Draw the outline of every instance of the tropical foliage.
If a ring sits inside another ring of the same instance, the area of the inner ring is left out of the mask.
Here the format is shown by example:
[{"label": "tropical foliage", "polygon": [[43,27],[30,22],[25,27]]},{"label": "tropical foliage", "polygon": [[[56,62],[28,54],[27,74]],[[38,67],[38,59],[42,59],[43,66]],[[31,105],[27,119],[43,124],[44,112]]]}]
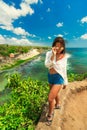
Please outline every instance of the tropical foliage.
[{"label": "tropical foliage", "polygon": [[30,78],[26,79],[28,80],[22,80],[21,82],[21,78],[19,74],[14,74],[9,77],[8,78],[8,83],[6,87],[7,90],[7,88],[11,89],[11,97],[9,101],[9,102],[4,103],[1,107],[0,105],[0,129],[5,130],[33,130],[35,125],[40,117],[42,110],[43,107],[46,102],[49,89],[48,91],[48,88],[47,83],[35,80],[33,80]]},{"label": "tropical foliage", "polygon": [[[34,130],[37,123],[40,117],[42,111],[44,107],[45,102],[46,103],[49,90],[48,84],[46,82],[42,82],[37,80],[33,80],[29,77],[28,79],[22,79],[20,75],[18,73],[11,75],[8,75],[8,83],[5,88],[10,90],[10,96],[9,100],[0,106],[0,129],[3,130]],[[84,80],[82,79],[87,78],[87,73],[83,74],[74,74],[72,73],[68,75],[69,82],[71,82],[77,80]]]},{"label": "tropical foliage", "polygon": [[80,81],[86,78],[87,78],[87,73],[80,74],[74,73],[70,73],[69,72],[68,77],[69,82],[78,81]]},{"label": "tropical foliage", "polygon": [[18,54],[27,53],[29,50],[37,48],[35,49],[39,49],[37,50],[42,51],[43,48],[44,50],[49,48],[50,47],[46,47],[32,46],[19,46],[5,45],[1,45],[0,43],[0,55],[5,56],[9,56],[10,53]]}]

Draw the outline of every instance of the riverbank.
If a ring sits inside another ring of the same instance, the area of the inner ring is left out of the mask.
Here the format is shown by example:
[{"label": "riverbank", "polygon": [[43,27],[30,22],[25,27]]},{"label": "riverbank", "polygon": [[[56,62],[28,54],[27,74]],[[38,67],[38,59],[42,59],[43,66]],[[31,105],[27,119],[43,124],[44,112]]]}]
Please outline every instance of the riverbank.
[{"label": "riverbank", "polygon": [[3,70],[9,69],[13,67],[17,66],[26,62],[32,59],[43,52],[44,51],[39,51],[39,49],[31,49],[29,52],[21,54],[15,57],[15,56],[11,58],[12,57],[7,57],[2,59],[2,62],[0,62],[0,68],[1,72]]},{"label": "riverbank", "polygon": [[87,100],[86,102],[87,96],[87,79],[86,79],[82,81],[76,81],[69,83],[66,89],[64,91],[63,88],[60,92],[61,108],[62,109],[55,109],[54,114],[54,118],[51,126],[47,126],[45,123],[46,121],[46,117],[48,108],[48,104],[44,107],[43,112],[37,126],[35,130],[81,130],[79,129],[83,130],[86,130],[87,128]]}]

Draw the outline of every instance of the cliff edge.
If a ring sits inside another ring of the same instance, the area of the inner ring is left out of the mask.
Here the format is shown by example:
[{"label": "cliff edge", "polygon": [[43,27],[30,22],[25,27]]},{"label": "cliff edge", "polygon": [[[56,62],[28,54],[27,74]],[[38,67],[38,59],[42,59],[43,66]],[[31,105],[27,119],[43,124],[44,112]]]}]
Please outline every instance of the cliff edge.
[{"label": "cliff edge", "polygon": [[43,112],[39,121],[37,125],[35,130],[87,130],[87,79],[86,79],[82,81],[76,81],[68,84],[67,88],[65,89],[61,89],[60,93],[61,109],[55,109],[54,114],[54,118],[51,126],[48,126],[45,124],[46,120],[46,116],[48,108],[48,102],[46,105],[43,109]]}]

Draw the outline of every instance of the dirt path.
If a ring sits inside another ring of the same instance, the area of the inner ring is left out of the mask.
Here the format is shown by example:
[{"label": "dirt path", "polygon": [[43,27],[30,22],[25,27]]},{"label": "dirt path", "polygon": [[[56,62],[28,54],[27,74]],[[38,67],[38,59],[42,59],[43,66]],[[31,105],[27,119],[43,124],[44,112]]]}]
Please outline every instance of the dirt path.
[{"label": "dirt path", "polygon": [[80,81],[71,83],[66,87],[68,88],[64,90],[62,89],[60,93],[61,105],[61,109],[55,109],[54,118],[51,126],[47,126],[46,123],[46,116],[48,108],[48,104],[45,106],[39,122],[35,130],[87,130],[87,79],[83,81]]},{"label": "dirt path", "polygon": [[85,90],[79,93],[75,94],[74,94],[70,97],[69,101],[66,106],[65,108],[64,117],[63,116],[64,121],[62,126],[62,130],[87,130],[87,91]]}]

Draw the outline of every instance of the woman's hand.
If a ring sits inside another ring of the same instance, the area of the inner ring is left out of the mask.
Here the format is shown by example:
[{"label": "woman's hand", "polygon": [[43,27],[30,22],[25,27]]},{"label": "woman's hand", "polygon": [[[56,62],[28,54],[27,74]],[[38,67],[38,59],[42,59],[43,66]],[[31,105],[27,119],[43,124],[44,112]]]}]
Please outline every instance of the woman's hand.
[{"label": "woman's hand", "polygon": [[56,50],[56,47],[52,47],[52,51],[55,56],[57,52]]}]

